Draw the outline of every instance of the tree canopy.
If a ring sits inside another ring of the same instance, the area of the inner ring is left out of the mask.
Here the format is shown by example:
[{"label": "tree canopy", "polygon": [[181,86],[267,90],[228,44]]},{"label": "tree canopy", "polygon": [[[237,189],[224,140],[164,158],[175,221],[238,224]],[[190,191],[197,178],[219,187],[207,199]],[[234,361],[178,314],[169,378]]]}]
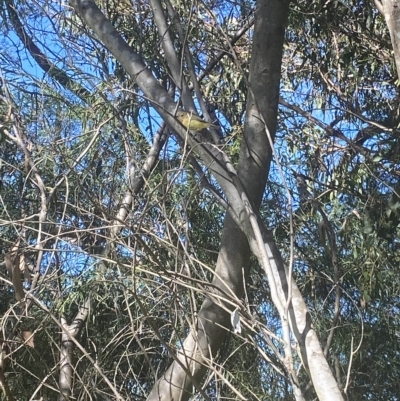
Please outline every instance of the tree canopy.
[{"label": "tree canopy", "polygon": [[[398,400],[400,367],[400,267],[400,135],[399,90],[400,52],[397,45],[397,17],[388,2],[259,0],[255,1],[108,1],[72,0],[68,3],[7,0],[1,2],[0,105],[0,283],[1,335],[0,382],[4,400],[281,400]],[[175,117],[179,109],[212,123],[209,129],[189,132]]]}]

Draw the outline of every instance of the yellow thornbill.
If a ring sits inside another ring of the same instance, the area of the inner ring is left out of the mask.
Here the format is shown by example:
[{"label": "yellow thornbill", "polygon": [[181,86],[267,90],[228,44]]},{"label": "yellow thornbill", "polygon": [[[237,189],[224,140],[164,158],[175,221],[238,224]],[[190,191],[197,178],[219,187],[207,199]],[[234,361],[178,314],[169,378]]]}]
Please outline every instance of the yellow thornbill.
[{"label": "yellow thornbill", "polygon": [[211,127],[218,128],[218,126],[212,124],[191,113],[184,111],[177,111],[176,116],[176,117],[183,126],[188,129],[194,131],[202,130],[202,129]]}]

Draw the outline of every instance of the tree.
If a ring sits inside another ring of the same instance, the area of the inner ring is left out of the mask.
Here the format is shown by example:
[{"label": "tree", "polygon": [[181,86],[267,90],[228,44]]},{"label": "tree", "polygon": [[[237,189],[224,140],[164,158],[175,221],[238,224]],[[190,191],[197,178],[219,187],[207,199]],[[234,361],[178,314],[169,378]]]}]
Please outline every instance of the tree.
[{"label": "tree", "polygon": [[376,0],[374,2],[376,6],[379,11],[384,17],[389,31],[394,53],[394,59],[396,64],[397,70],[397,75],[400,76],[400,53],[399,49],[398,36],[400,25],[399,16],[397,10],[400,4],[396,1],[392,1],[394,2],[383,0],[384,1]]},{"label": "tree", "polygon": [[[189,399],[194,391],[206,400],[232,396],[238,399],[307,399],[316,395],[319,399],[359,398],[364,387],[373,399],[393,399],[398,392],[393,370],[398,322],[395,313],[398,304],[397,253],[397,93],[391,73],[389,47],[383,22],[371,5],[299,2],[289,13],[289,2],[272,0],[230,5],[218,2],[191,4],[152,1],[132,4],[95,3],[71,1],[71,9],[39,4],[2,4],[7,29],[14,31],[19,42],[4,38],[2,101],[2,248],[8,275],[1,276],[6,307],[3,322],[5,360],[0,379],[8,399],[43,397],[108,399],[145,398],[152,400]],[[221,129],[189,132],[174,118],[178,105],[189,111],[201,110],[206,120],[219,123]],[[367,370],[374,362],[385,385],[384,392]],[[234,333],[230,318],[239,314],[242,330]],[[45,74],[43,80],[27,66],[35,63]],[[20,271],[28,282],[21,288]]]}]

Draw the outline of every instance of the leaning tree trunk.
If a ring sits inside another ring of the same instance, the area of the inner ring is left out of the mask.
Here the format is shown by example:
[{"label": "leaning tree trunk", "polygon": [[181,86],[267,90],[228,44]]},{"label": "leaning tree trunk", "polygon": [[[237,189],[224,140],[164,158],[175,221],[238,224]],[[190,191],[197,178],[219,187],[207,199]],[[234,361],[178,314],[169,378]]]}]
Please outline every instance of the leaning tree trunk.
[{"label": "leaning tree trunk", "polygon": [[379,11],[384,17],[389,30],[391,40],[392,44],[398,77],[400,80],[400,4],[399,0],[374,0],[377,7]]},{"label": "leaning tree trunk", "polygon": [[[257,6],[249,81],[248,99],[244,135],[237,172],[246,192],[255,209],[259,209],[267,179],[272,155],[270,144],[264,125],[265,121],[273,141],[276,128],[282,55],[285,27],[290,1],[274,0],[258,0]],[[158,380],[149,396],[147,401],[187,400],[191,394],[192,384],[185,368],[189,369],[192,377],[199,383],[206,371],[204,367],[215,355],[221,344],[230,325],[229,313],[210,298],[206,298],[198,314],[197,330],[189,334],[184,343],[183,349],[178,355],[180,362],[174,361],[162,377]],[[212,288],[220,288],[225,293],[229,293],[228,287],[239,299],[243,293],[243,271],[248,271],[250,252],[249,243],[247,237],[234,221],[228,212],[225,219],[218,260],[216,265]],[[187,364],[188,359],[191,363]]]}]

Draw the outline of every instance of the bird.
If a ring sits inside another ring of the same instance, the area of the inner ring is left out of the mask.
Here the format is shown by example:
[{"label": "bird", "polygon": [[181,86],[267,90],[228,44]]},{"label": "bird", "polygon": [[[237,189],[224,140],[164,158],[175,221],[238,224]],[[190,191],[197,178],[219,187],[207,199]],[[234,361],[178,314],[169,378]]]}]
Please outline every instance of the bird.
[{"label": "bird", "polygon": [[202,130],[202,129],[211,127],[215,128],[219,128],[219,127],[210,123],[191,113],[184,111],[177,111],[176,116],[176,117],[181,124],[186,128],[193,131],[197,131]]}]

